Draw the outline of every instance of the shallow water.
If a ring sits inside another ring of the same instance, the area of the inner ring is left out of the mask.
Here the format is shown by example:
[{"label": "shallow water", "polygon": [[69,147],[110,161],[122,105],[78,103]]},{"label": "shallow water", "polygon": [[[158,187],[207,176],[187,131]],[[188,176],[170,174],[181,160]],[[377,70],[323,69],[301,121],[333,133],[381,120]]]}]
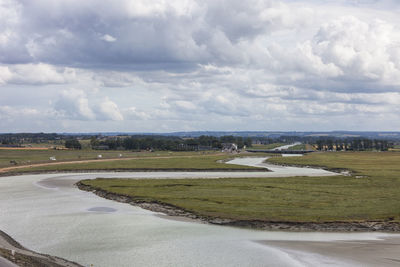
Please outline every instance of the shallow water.
[{"label": "shallow water", "polygon": [[313,168],[304,168],[296,167],[282,166],[266,163],[264,162],[266,158],[256,158],[251,157],[247,158],[237,158],[226,163],[229,164],[239,164],[250,166],[267,168],[272,171],[268,173],[262,177],[279,177],[300,176],[326,176],[339,175],[335,173],[321,169]]},{"label": "shallow water", "polygon": [[[296,233],[259,231],[164,219],[151,212],[126,204],[119,203],[101,198],[89,192],[80,191],[72,185],[77,181],[83,179],[119,177],[165,178],[177,173],[92,173],[88,174],[60,174],[28,175],[0,178],[0,228],[28,248],[44,253],[59,256],[85,265],[104,266],[310,266],[344,266],[352,264],[335,259],[326,258],[310,253],[288,252],[256,242],[263,240],[310,240],[321,241],[358,239],[367,240],[388,236],[380,233],[362,233],[356,234],[342,233]],[[274,166],[278,175],[289,174],[298,175],[300,170]],[[234,162],[249,165],[266,166],[261,160],[252,158]],[[202,173],[208,177],[228,177],[218,173]],[[178,177],[196,177],[200,174],[182,173]],[[314,174],[322,170],[307,169],[307,173]],[[238,177],[238,173],[232,172],[229,176]],[[271,172],[264,172],[265,177],[270,177]]]},{"label": "shallow water", "polygon": [[274,148],[274,150],[286,150],[290,148],[291,147],[301,144],[301,142],[296,142],[288,145],[284,145],[279,147]]}]

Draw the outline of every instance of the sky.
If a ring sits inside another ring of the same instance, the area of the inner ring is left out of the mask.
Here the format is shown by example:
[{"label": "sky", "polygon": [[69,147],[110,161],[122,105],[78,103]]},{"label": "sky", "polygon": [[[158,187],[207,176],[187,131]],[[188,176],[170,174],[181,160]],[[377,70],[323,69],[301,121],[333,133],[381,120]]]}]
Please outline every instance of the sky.
[{"label": "sky", "polygon": [[394,0],[275,0],[84,0],[0,0],[0,132],[164,132],[205,130],[210,131],[318,131],[344,130],[371,131],[400,131],[400,15],[400,1]]}]

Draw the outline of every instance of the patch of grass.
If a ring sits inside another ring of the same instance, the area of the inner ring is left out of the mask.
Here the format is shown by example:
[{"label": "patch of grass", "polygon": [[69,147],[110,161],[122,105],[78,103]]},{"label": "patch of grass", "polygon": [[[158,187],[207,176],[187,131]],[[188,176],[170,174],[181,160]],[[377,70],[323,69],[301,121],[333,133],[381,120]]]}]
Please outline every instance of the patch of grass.
[{"label": "patch of grass", "polygon": [[[102,159],[107,159],[118,158],[121,153],[123,158],[142,157],[172,156],[181,155],[200,155],[200,152],[170,152],[166,151],[146,152],[118,151],[114,150],[107,151],[93,150],[22,150],[5,150],[0,150],[0,168],[14,166],[10,161],[16,161],[18,165],[53,162],[48,158],[55,156],[58,162],[61,161],[71,161],[88,160],[97,159],[98,154],[102,155]],[[205,153],[212,154],[216,153],[211,151]]]},{"label": "patch of grass", "polygon": [[400,153],[382,152],[343,152],[339,153],[315,153],[302,157],[277,157],[270,160],[278,163],[321,166],[322,167],[351,169],[355,174],[351,176],[317,177],[268,178],[218,179],[187,179],[155,180],[109,179],[83,180],[84,184],[99,188],[114,193],[127,195],[140,200],[161,202],[177,206],[201,215],[208,216],[244,220],[286,221],[295,222],[326,222],[341,221],[345,222],[364,221],[393,221],[400,222]]},{"label": "patch of grass", "polygon": [[314,150],[313,146],[312,146],[308,144],[298,144],[300,145],[296,145],[288,148],[288,150]]},{"label": "patch of grass", "polygon": [[400,152],[400,145],[396,145],[392,148],[388,150],[391,151]]},{"label": "patch of grass", "polygon": [[253,150],[261,150],[272,149],[285,145],[284,143],[274,143],[270,144],[253,144],[251,148]]},{"label": "patch of grass", "polygon": [[321,152],[316,152],[307,154],[302,157],[277,157],[271,158],[267,161],[279,164],[301,165],[308,166],[324,167],[332,169],[344,169],[351,170],[356,175],[367,176],[375,179],[374,181],[378,182],[385,178],[395,179],[400,178],[400,153],[394,152]]},{"label": "patch of grass", "polygon": [[[224,164],[223,162],[234,157],[230,155],[203,154],[199,152],[194,153],[177,153],[165,155],[159,154],[159,156],[154,155],[150,158],[146,157],[126,160],[90,162],[86,163],[71,163],[59,165],[53,165],[16,169],[10,172],[27,172],[50,171],[62,171],[85,170],[122,170],[145,169],[150,171],[153,170],[184,170],[193,169],[197,170],[220,169],[255,169],[266,170],[261,168],[230,164]],[[256,156],[265,155],[267,154],[251,154],[251,156]],[[235,157],[250,156],[249,155],[242,155],[235,155]]]}]

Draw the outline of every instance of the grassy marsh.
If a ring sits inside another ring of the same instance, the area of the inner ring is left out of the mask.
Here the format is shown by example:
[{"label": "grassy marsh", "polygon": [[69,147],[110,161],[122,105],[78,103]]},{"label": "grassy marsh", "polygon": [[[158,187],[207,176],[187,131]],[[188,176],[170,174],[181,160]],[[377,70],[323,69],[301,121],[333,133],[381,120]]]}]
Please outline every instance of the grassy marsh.
[{"label": "grassy marsh", "polygon": [[128,195],[136,199],[151,202],[160,202],[176,206],[200,215],[239,220],[281,221],[292,222],[338,222],[389,221],[400,223],[400,153],[380,152],[356,152],[352,153],[343,152],[339,153],[313,153],[304,157],[272,158],[272,162],[284,164],[310,165],[336,169],[349,169],[353,172],[353,176],[315,177],[268,178],[218,179],[191,179],[183,180],[179,179],[159,180],[99,179],[82,181],[83,184],[118,194]]},{"label": "grassy marsh", "polygon": [[[33,172],[56,171],[72,171],[77,170],[81,171],[88,170],[145,170],[149,171],[156,170],[191,170],[189,169],[198,170],[223,169],[227,170],[232,169],[239,169],[250,170],[255,169],[266,170],[264,169],[240,165],[228,164],[223,164],[224,161],[234,157],[250,156],[247,154],[233,154],[235,155],[211,152],[203,154],[203,152],[190,152],[158,153],[146,153],[139,155],[135,158],[127,158],[123,160],[119,160],[82,162],[71,162],[63,164],[52,165],[21,168],[8,171],[11,172]],[[256,154],[251,154],[251,156],[266,156],[267,154],[258,153]]]}]

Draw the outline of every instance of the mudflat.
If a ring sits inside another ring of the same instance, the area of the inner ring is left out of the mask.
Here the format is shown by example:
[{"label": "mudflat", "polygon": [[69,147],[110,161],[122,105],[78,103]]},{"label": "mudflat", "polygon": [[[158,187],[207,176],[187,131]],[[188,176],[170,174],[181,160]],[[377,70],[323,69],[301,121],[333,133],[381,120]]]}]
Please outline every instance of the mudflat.
[{"label": "mudflat", "polygon": [[296,251],[300,252],[313,253],[324,256],[324,257],[333,258],[344,260],[350,263],[350,264],[366,266],[400,266],[400,235],[397,237],[389,237],[377,240],[349,241],[320,242],[312,241],[260,241],[260,243],[268,245],[268,246],[277,247],[284,251],[291,252]]}]

